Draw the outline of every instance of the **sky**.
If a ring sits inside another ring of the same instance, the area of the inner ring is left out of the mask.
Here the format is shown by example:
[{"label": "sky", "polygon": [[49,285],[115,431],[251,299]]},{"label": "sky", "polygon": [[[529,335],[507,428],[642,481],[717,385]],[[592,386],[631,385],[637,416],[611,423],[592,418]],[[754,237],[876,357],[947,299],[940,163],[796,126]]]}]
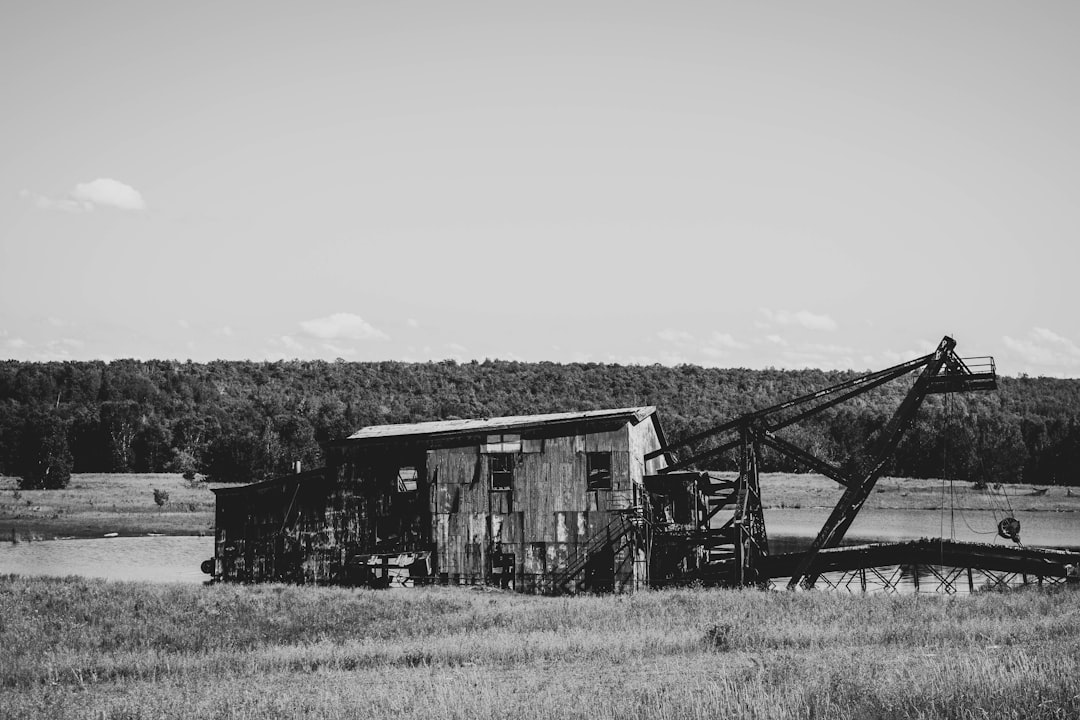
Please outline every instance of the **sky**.
[{"label": "sky", "polygon": [[0,15],[0,358],[24,360],[145,359],[509,360],[875,370],[929,353],[947,333],[962,356],[994,355],[1001,374],[1080,377],[1080,141],[1080,4],[1073,2],[542,2],[60,2],[5,3]]}]

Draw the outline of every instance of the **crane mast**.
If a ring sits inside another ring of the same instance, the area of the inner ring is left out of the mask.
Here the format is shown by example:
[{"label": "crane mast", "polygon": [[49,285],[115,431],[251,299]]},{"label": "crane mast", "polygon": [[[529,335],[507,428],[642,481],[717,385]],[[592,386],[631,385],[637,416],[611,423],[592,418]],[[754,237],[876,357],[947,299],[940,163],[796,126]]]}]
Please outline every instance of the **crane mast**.
[{"label": "crane mast", "polygon": [[[734,543],[733,583],[739,585],[762,584],[767,578],[762,567],[769,551],[760,495],[759,460],[762,446],[767,446],[845,487],[843,494],[790,579],[788,587],[812,587],[818,578],[815,566],[819,550],[839,546],[928,394],[996,389],[996,369],[992,358],[962,359],[955,353],[956,341],[946,335],[931,354],[847,381],[738,417],[647,454],[646,460],[665,454],[672,458],[676,449],[695,447],[688,456],[670,463],[660,473],[672,473],[690,468],[708,459],[738,449],[740,456],[735,508],[732,519],[718,531]],[[777,432],[894,380],[916,373],[920,373],[899,406],[873,442],[870,452],[863,458],[850,458],[842,468],[778,436]]]}]

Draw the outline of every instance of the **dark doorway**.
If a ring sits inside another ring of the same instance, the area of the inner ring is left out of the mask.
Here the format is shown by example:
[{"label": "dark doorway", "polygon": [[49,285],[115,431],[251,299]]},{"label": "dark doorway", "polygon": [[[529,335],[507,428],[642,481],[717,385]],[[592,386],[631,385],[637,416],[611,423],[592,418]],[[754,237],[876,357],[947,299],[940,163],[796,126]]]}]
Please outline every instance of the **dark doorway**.
[{"label": "dark doorway", "polygon": [[614,550],[609,547],[600,550],[592,554],[585,568],[585,591],[595,593],[609,593],[614,592]]}]

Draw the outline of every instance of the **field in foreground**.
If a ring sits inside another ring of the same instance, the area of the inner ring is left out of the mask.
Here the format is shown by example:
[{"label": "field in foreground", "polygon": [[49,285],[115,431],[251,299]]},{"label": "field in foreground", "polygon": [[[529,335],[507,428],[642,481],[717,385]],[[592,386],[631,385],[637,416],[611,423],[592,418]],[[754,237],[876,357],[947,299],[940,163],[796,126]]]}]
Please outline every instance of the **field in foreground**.
[{"label": "field in foreground", "polygon": [[178,586],[16,578],[0,578],[0,717],[39,718],[590,718],[1072,718],[1080,714],[1080,591],[1027,591],[959,597],[681,590],[612,597],[544,598],[452,588],[382,591],[276,586]]}]

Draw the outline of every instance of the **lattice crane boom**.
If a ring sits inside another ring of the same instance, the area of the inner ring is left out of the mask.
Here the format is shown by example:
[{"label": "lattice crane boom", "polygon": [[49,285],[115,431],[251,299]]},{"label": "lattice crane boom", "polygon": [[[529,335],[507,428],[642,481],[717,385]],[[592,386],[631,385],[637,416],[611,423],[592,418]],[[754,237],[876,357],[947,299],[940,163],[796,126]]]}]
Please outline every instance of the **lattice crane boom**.
[{"label": "lattice crane boom", "polygon": [[[928,394],[996,388],[996,370],[992,359],[983,359],[971,366],[955,354],[955,341],[946,335],[933,353],[889,368],[845,381],[812,393],[743,415],[648,454],[646,460],[681,448],[714,438],[719,442],[670,464],[661,473],[675,472],[736,448],[740,450],[739,504],[732,524],[738,534],[735,541],[738,566],[734,575],[738,584],[752,584],[762,582],[756,566],[768,553],[767,540],[759,496],[758,463],[761,445],[766,445],[846,487],[843,494],[789,583],[789,588],[813,585],[817,577],[813,567],[819,550],[839,545]],[[894,414],[879,434],[868,457],[852,463],[856,471],[846,471],[775,435],[776,431],[788,427],[882,385],[919,370],[920,374]]]}]

